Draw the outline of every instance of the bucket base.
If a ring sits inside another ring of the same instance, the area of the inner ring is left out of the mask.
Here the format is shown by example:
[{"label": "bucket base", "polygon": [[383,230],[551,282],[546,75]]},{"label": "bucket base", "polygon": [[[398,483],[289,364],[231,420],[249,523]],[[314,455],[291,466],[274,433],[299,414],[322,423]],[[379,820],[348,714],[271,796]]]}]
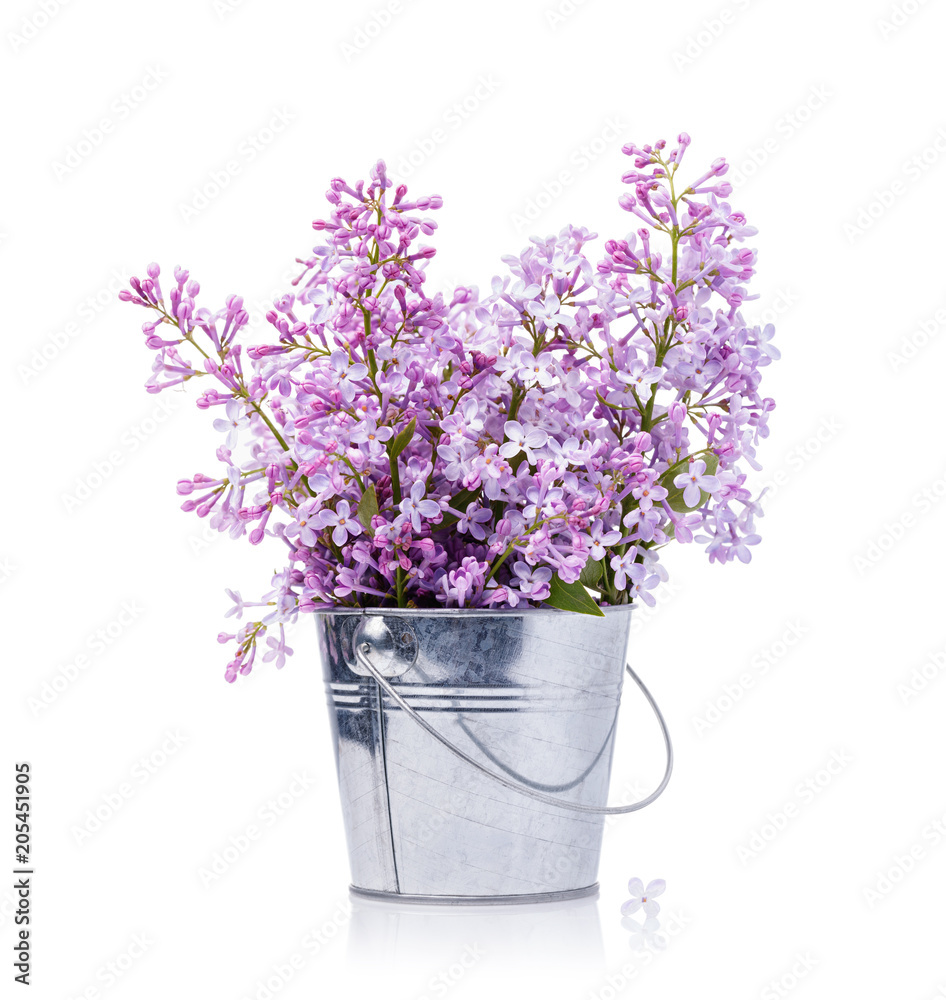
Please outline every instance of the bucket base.
[{"label": "bucket base", "polygon": [[540,893],[483,896],[463,896],[404,894],[393,892],[370,890],[351,885],[350,892],[355,897],[380,901],[432,905],[460,906],[473,905],[502,905],[532,903],[547,903],[588,897],[598,894],[599,882],[589,886],[571,890]]}]

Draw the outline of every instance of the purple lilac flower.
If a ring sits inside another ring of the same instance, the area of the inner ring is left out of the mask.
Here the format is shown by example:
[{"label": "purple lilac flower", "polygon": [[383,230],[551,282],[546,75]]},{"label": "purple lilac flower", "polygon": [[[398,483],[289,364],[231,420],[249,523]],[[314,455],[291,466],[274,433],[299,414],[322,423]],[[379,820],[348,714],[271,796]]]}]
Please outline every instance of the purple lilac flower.
[{"label": "purple lilac flower", "polygon": [[524,562],[519,561],[514,564],[513,569],[515,577],[513,583],[517,584],[520,595],[536,600],[541,600],[549,596],[550,590],[549,583],[552,577],[552,570],[548,567],[542,567],[535,569]]},{"label": "purple lilac flower", "polygon": [[486,532],[483,526],[492,520],[493,514],[489,508],[481,507],[474,501],[467,506],[465,515],[460,518],[457,523],[457,530],[464,534],[468,533],[475,539],[481,541],[486,538]]},{"label": "purple lilac flower", "polygon": [[470,285],[443,294],[425,281],[439,196],[413,196],[378,162],[362,182],[331,181],[325,216],[314,221],[315,245],[300,257],[300,273],[267,314],[267,336],[247,345],[248,312],[236,294],[215,310],[202,304],[200,284],[182,267],[165,276],[155,263],[120,298],[146,310],[141,334],[153,357],[149,393],[197,381],[197,404],[225,437],[216,449],[218,468],[179,481],[182,506],[234,538],[278,541],[287,559],[260,602],[246,602],[234,591],[230,617],[259,608],[228,641],[236,647],[224,674],[231,681],[251,670],[260,643],[264,662],[281,664],[290,653],[281,629],[305,613],[330,606],[535,607],[551,599],[552,583],[576,584],[588,562],[608,562],[590,590],[600,604],[651,603],[664,573],[659,550],[670,540],[702,545],[711,563],[749,562],[761,508],[750,481],[775,403],[759,391],[763,369],[779,357],[771,325],[757,326],[743,315],[758,255],[744,243],[756,232],[732,205],[722,158],[688,183],[679,171],[691,142],[683,132],[675,144],[627,145],[626,194],[619,200],[633,231],[609,239],[591,256],[596,234],[575,226],[532,239],[482,295]]},{"label": "purple lilac flower", "polygon": [[367,415],[349,434],[349,441],[353,444],[366,445],[370,456],[376,458],[385,452],[385,444],[393,435],[393,428],[385,426],[378,427],[374,419]]}]

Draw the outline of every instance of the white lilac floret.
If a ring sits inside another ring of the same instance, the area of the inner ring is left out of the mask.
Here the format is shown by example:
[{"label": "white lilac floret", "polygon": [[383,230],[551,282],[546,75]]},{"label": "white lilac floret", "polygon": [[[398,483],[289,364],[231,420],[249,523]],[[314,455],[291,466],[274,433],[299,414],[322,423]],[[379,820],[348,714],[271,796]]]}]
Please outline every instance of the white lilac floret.
[{"label": "white lilac floret", "polygon": [[629,880],[628,885],[629,899],[622,904],[621,911],[622,915],[629,916],[641,910],[649,917],[656,916],[660,910],[660,906],[655,897],[663,894],[666,888],[666,882],[661,879],[652,880],[645,886],[641,879],[634,877]]},{"label": "white lilac floret", "polygon": [[526,607],[544,604],[589,612],[638,599],[653,604],[653,588],[667,576],[657,559],[669,541],[703,544],[712,562],[749,561],[759,509],[742,466],[759,469],[755,450],[775,403],[759,393],[761,370],[778,356],[771,329],[747,324],[741,313],[757,254],[739,244],[756,232],[730,204],[724,159],[686,186],[676,176],[690,139],[683,133],[675,146],[624,146],[633,163],[620,204],[641,227],[606,244],[596,264],[584,252],[596,235],[572,225],[503,259],[511,273],[494,279],[489,295],[461,286],[446,294],[425,289],[425,267],[435,250],[416,242],[437,228],[426,214],[441,207],[439,196],[411,199],[378,162],[366,183],[331,182],[329,218],[312,223],[323,237],[267,317],[272,336],[249,347],[240,342],[249,317],[238,295],[214,311],[198,305],[199,285],[179,267],[165,296],[156,264],[121,297],[149,310],[143,333],[155,356],[148,391],[159,392],[195,379],[205,385],[196,405],[216,415],[218,472],[179,481],[184,506],[235,538],[274,539],[284,547],[286,563],[261,601],[248,605],[235,593],[235,615],[260,606],[264,613],[221,641],[236,641],[237,652],[225,670],[228,681],[252,668],[259,639],[266,637],[264,660],[281,665],[288,653],[282,626],[304,613],[331,607]]}]

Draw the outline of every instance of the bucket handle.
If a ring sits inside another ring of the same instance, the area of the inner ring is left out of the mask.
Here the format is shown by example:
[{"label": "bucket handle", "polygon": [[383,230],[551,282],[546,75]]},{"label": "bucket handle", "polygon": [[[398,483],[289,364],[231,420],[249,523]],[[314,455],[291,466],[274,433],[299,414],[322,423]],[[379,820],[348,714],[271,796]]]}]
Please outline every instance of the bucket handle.
[{"label": "bucket handle", "polygon": [[391,684],[371,662],[367,655],[371,652],[371,645],[368,641],[354,644],[353,651],[358,662],[375,680],[379,686],[408,716],[455,756],[488,777],[509,788],[539,801],[573,811],[603,815],[624,815],[639,810],[655,801],[667,787],[673,769],[673,748],[665,720],[653,697],[638,675],[627,664],[626,669],[649,703],[659,723],[666,750],[666,766],[664,775],[658,787],[644,799],[628,805],[598,807],[572,802],[540,792],[484,766],[452,743],[407,703]]}]

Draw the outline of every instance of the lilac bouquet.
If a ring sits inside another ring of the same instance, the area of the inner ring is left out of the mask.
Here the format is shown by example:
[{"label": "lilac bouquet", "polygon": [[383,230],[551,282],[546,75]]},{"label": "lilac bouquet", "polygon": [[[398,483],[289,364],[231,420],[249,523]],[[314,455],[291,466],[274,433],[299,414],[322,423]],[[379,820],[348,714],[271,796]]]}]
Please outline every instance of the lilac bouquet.
[{"label": "lilac bouquet", "polygon": [[378,161],[367,182],[331,181],[328,219],[312,222],[325,239],[304,261],[293,292],[275,300],[268,341],[247,347],[238,342],[249,317],[237,295],[216,311],[198,306],[199,284],[178,267],[166,299],[156,263],[121,296],[149,311],[143,331],[155,358],[147,391],[157,393],[197,378],[210,382],[196,406],[214,413],[220,471],[179,481],[184,509],[255,545],[269,535],[284,545],[287,561],[260,602],[245,602],[233,591],[231,615],[259,607],[258,619],[219,639],[237,644],[225,678],[249,673],[264,636],[263,660],[282,666],[288,653],[283,626],[303,613],[333,607],[551,607],[597,615],[601,606],[654,600],[652,590],[667,575],[658,561],[660,548],[671,541],[703,544],[711,561],[750,560],[759,510],[740,463],[759,469],[754,453],[775,403],[759,394],[761,369],[778,357],[771,327],[748,326],[740,313],[757,254],[739,243],[756,232],[725,200],[731,192],[723,158],[686,185],[676,178],[690,139],[681,133],[676,146],[624,146],[633,161],[619,205],[642,225],[635,233],[605,242],[603,258],[593,265],[584,250],[596,235],[572,225],[503,259],[509,270],[484,296],[471,286],[431,295],[425,289],[425,266],[436,251],[416,242],[438,228],[426,214],[441,207],[440,196],[411,198]]}]

